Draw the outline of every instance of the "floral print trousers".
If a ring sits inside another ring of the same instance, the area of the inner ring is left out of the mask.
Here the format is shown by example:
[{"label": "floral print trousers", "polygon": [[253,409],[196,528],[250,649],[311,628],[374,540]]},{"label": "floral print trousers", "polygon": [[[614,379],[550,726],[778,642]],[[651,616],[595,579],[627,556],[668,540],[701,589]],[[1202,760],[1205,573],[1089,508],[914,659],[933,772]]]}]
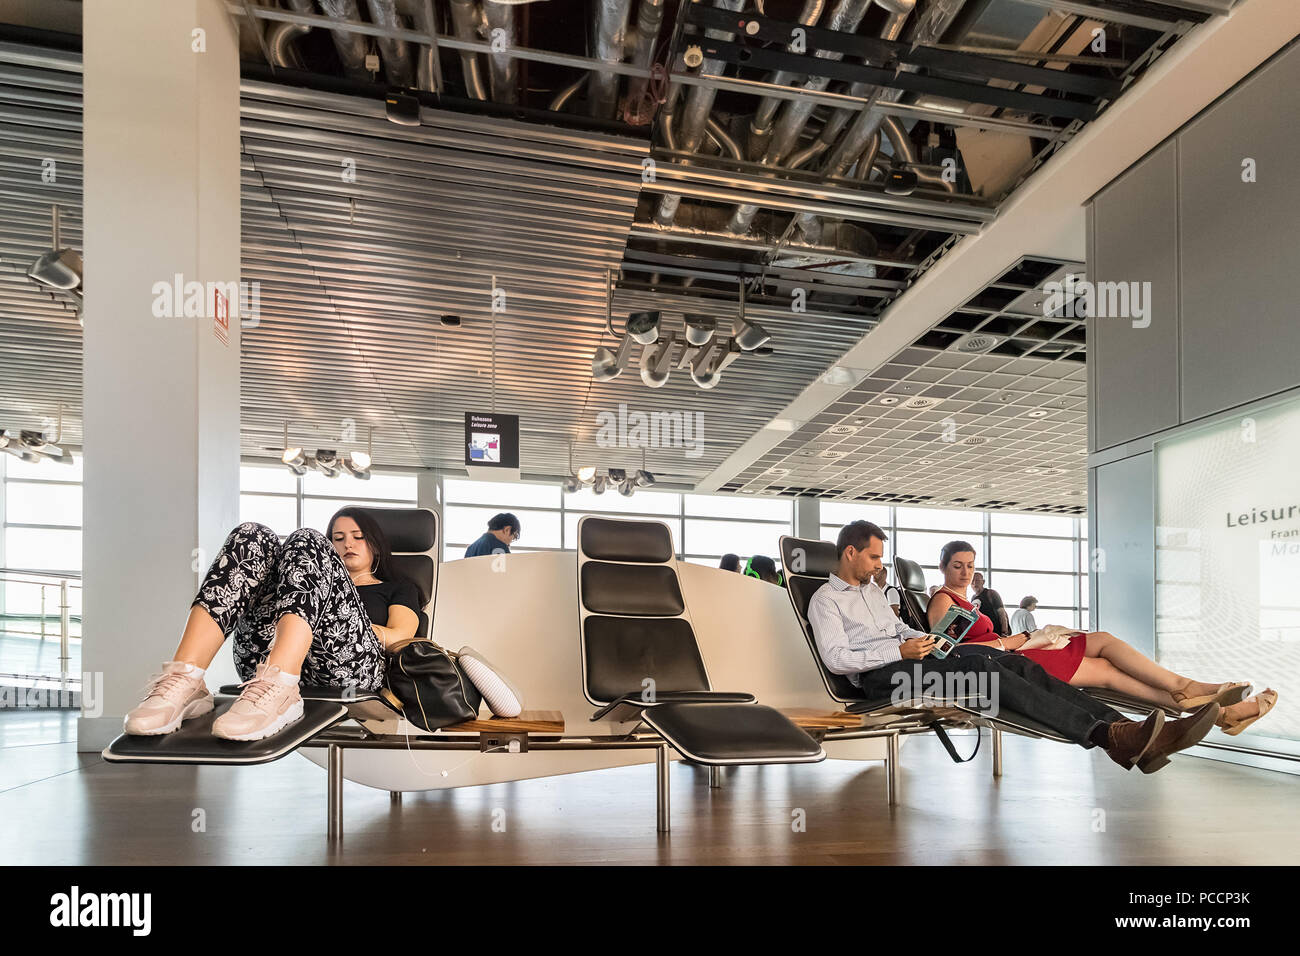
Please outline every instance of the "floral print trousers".
[{"label": "floral print trousers", "polygon": [[206,576],[192,605],[204,608],[231,641],[236,668],[242,680],[249,680],[269,655],[277,621],[285,614],[296,614],[310,626],[313,640],[300,672],[302,685],[350,687],[361,693],[383,687],[385,662],[382,647],[340,557],[322,533],[313,529],[298,529],[281,542],[274,531],[258,523],[244,523],[235,528],[224,542]]}]

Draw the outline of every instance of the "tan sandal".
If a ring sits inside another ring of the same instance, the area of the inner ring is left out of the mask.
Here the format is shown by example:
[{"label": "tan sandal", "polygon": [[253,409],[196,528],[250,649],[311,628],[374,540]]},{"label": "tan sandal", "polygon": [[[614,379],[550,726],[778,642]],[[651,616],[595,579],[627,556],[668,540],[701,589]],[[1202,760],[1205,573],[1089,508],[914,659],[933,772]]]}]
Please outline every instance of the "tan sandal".
[{"label": "tan sandal", "polygon": [[1171,694],[1174,701],[1183,712],[1191,712],[1208,703],[1214,702],[1225,708],[1242,701],[1250,687],[1250,682],[1229,682],[1219,686],[1215,693],[1193,697],[1189,697],[1181,692],[1175,692]]},{"label": "tan sandal", "polygon": [[1218,725],[1224,734],[1232,736],[1238,735],[1272,710],[1278,699],[1278,693],[1271,689],[1267,689],[1254,697],[1258,704],[1259,711],[1256,715],[1234,722],[1221,719]]}]

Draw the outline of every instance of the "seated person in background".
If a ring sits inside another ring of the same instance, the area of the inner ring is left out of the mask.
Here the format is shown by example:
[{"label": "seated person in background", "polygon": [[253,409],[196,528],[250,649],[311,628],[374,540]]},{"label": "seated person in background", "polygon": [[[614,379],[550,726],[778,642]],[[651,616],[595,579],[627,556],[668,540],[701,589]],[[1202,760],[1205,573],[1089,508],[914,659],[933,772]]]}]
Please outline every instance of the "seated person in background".
[{"label": "seated person in background", "polygon": [[1031,632],[1039,629],[1032,613],[1039,603],[1034,596],[1025,596],[1020,603],[1019,609],[1012,614],[1009,633],[999,632],[1004,638],[1011,633]]},{"label": "seated person in background", "polygon": [[[1217,722],[1225,732],[1236,735],[1264,714],[1276,703],[1277,695],[1272,689],[1243,701],[1248,682],[1214,684],[1195,681],[1163,668],[1125,642],[1106,632],[1086,633],[1055,625],[1031,631],[1021,630],[1002,640],[983,612],[965,636],[964,645],[992,645],[1036,661],[1052,676],[1073,685],[1108,688],[1167,708],[1187,712],[1214,701],[1223,709]],[[965,593],[973,577],[976,558],[973,545],[960,539],[944,545],[938,562],[946,583],[930,601],[926,613],[931,626],[936,624],[954,603],[968,610],[973,608]]]},{"label": "seated person in background", "polygon": [[783,581],[777,570],[774,559],[764,555],[754,555],[750,560],[749,566],[755,576],[768,583],[784,587]]},{"label": "seated person in background", "polygon": [[243,682],[240,698],[212,723],[213,735],[242,742],[262,739],[299,720],[304,712],[298,683],[372,691],[384,686],[385,652],[411,640],[424,625],[420,612],[427,601],[417,586],[394,569],[386,537],[365,510],[344,507],[331,518],[326,536],[311,528],[292,532],[283,543],[272,529],[256,523],[241,524],[232,531],[220,549],[194,598],[177,651],[150,680],[141,702],[125,716],[124,732],[137,735],[162,735],[178,730],[184,720],[211,712],[215,702],[204,681],[205,670],[229,635],[237,671]]},{"label": "seated person in background", "polygon": [[1212,700],[1188,718],[1166,721],[1158,710],[1142,722],[1127,720],[1114,709],[1048,675],[1037,663],[1021,655],[952,655],[943,659],[931,658],[935,640],[926,633],[909,628],[893,614],[872,578],[880,570],[886,536],[878,526],[866,521],[856,521],[842,528],[837,541],[838,568],[810,600],[808,616],[820,655],[830,671],[845,675],[871,699],[888,699],[898,691],[897,674],[905,681],[930,674],[995,675],[998,704],[1038,722],[1085,748],[1099,746],[1124,770],[1138,765],[1146,774],[1164,767],[1168,755],[1194,745],[1209,732],[1220,709]]},{"label": "seated person in background", "polygon": [[510,544],[520,537],[520,522],[512,513],[499,513],[489,520],[488,530],[467,548],[465,554],[466,558],[489,555],[510,553]]},{"label": "seated person in background", "polygon": [[729,553],[722,556],[719,568],[725,571],[738,572],[741,571],[739,555]]},{"label": "seated person in background", "polygon": [[[996,590],[986,587],[984,575],[977,571],[971,579],[971,601],[979,607],[980,611],[988,616],[992,622],[995,630],[1000,636],[1005,637],[1022,629],[1010,627],[1003,599]],[[1035,630],[1034,626],[1026,629]]]},{"label": "seated person in background", "polygon": [[894,614],[901,618],[901,595],[897,587],[888,584],[888,572],[883,563],[880,569],[872,579],[875,586],[881,590],[884,595],[887,604],[889,604]]}]

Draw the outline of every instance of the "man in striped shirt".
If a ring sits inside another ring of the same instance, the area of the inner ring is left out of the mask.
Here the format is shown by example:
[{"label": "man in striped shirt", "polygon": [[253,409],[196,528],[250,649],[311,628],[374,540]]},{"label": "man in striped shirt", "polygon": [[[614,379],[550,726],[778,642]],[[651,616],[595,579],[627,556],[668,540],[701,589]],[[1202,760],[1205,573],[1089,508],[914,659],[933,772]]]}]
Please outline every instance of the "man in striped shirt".
[{"label": "man in striped shirt", "polygon": [[892,611],[879,587],[872,580],[882,565],[885,532],[869,521],[855,521],[841,529],[837,542],[838,568],[810,600],[808,616],[820,655],[831,672],[847,676],[871,700],[908,700],[930,695],[919,686],[908,686],[911,681],[923,682],[925,687],[978,684],[992,689],[996,705],[1040,723],[1085,748],[1100,746],[1119,766],[1153,772],[1168,763],[1168,755],[1196,744],[1209,732],[1218,714],[1218,705],[1211,704],[1182,719],[1166,721],[1158,710],[1143,721],[1127,720],[1114,709],[1046,673],[1041,666],[1024,656],[988,649],[936,659],[930,656],[935,644],[933,636],[906,626]]}]

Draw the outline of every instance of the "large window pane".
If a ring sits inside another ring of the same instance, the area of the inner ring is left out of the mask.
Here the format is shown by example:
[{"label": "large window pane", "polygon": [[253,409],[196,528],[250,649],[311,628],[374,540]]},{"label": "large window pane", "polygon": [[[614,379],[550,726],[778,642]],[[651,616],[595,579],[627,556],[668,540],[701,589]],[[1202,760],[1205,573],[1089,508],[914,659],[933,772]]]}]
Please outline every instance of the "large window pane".
[{"label": "large window pane", "polygon": [[672,492],[637,491],[632,496],[624,497],[612,488],[597,496],[589,485],[573,493],[564,493],[564,505],[566,509],[596,512],[604,511],[624,514],[635,513],[651,515],[677,516],[680,511],[680,494]]},{"label": "large window pane", "polygon": [[296,498],[249,494],[240,494],[240,522],[256,522],[268,526],[280,536],[285,536],[297,529],[297,517]]},{"label": "large window pane", "polygon": [[990,559],[993,568],[1011,568],[1023,570],[1073,571],[1074,543],[1069,540],[1061,540],[1000,536],[994,535],[992,539]]},{"label": "large window pane", "polygon": [[986,556],[981,553],[982,542],[979,536],[961,532],[927,532],[901,531],[897,533],[896,554],[923,566],[938,565],[941,551],[948,542],[955,540],[963,540],[972,545],[976,555],[976,568],[986,567]]},{"label": "large window pane", "polygon": [[[487,529],[488,521],[500,511],[494,507],[450,505],[444,507],[444,538],[449,545],[460,545],[459,556],[463,556],[464,548],[481,536]],[[560,525],[560,513],[515,508],[512,512],[519,519],[522,534],[519,542],[522,548],[561,548]]]},{"label": "large window pane", "polygon": [[691,516],[718,518],[728,517],[791,522],[793,513],[792,499],[761,499],[724,495],[691,495],[683,495],[686,515]]},{"label": "large window pane", "polygon": [[775,558],[779,553],[778,541],[781,535],[789,532],[789,528],[777,525],[730,521],[722,521],[688,518],[685,523],[685,541],[684,550],[688,553],[698,555],[733,553],[743,556],[762,554]]},{"label": "large window pane", "polygon": [[990,576],[989,585],[999,592],[1010,614],[1018,607],[1023,597],[1031,595],[1037,598],[1040,604],[1072,608],[1074,604],[1074,575],[1040,575],[998,571],[993,571]]},{"label": "large window pane", "polygon": [[28,462],[8,455],[4,455],[4,474],[9,478],[17,478],[44,481],[58,481],[81,482],[83,478],[83,462],[81,454],[75,454],[71,463],[63,463],[45,459],[33,462]]},{"label": "large window pane", "polygon": [[1068,516],[1032,515],[992,512],[990,516],[990,530],[994,533],[1001,533],[1074,537],[1074,519]]},{"label": "large window pane", "polygon": [[489,481],[475,481],[459,479],[444,479],[444,497],[446,502],[456,504],[479,504],[496,507],[497,511],[513,511],[517,508],[527,507],[540,508],[559,508],[562,490],[558,485],[514,483]]},{"label": "large window pane", "polygon": [[303,497],[303,525],[324,532],[328,525],[329,520],[339,509],[352,505],[380,508],[414,507],[414,502],[368,501],[351,499],[337,500]]},{"label": "large window pane", "polygon": [[415,502],[417,498],[417,479],[414,473],[372,474],[369,479],[360,479],[345,473],[331,479],[317,471],[308,471],[303,477],[303,495],[325,496],[350,499],[379,499],[391,501]]},{"label": "large window pane", "polygon": [[983,526],[982,512],[946,510],[910,507],[896,507],[895,522],[899,528],[931,529],[946,531],[961,531],[968,535],[981,533]]},{"label": "large window pane", "polygon": [[[566,511],[564,518],[564,548],[570,550],[576,550],[578,542],[577,535],[577,527],[580,519],[590,513]],[[680,553],[678,538],[678,532],[679,524],[677,518],[665,518],[659,519],[647,517],[634,517],[630,520],[644,520],[648,521],[657,520],[668,526],[673,543],[674,553]],[[596,513],[599,518],[605,516]]]},{"label": "large window pane", "polygon": [[886,506],[853,502],[823,501],[820,507],[820,522],[827,525],[835,525],[837,529],[855,520],[865,520],[874,523],[888,531],[890,523],[890,508]]},{"label": "large window pane", "polygon": [[82,532],[78,530],[60,530],[11,528],[5,530],[5,563],[8,567],[28,570],[80,572],[82,561]]},{"label": "large window pane", "polygon": [[286,466],[240,464],[240,490],[244,492],[267,492],[297,494],[297,477]]},{"label": "large window pane", "polygon": [[14,481],[6,483],[5,494],[6,521],[10,523],[80,526],[82,522],[82,490],[80,485],[42,484]]}]

